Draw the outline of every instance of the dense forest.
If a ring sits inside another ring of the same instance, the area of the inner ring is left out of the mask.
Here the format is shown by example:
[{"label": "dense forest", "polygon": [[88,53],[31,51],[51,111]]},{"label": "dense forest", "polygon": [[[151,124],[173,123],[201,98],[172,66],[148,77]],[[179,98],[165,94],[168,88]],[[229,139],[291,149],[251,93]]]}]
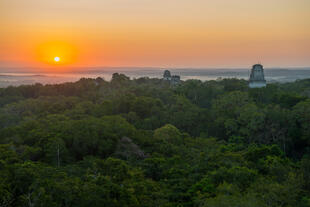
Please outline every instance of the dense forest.
[{"label": "dense forest", "polygon": [[291,207],[310,207],[310,79],[283,84],[277,83],[268,84],[266,88],[249,89],[245,80],[231,79],[220,79],[212,81],[187,80],[177,85],[172,85],[162,79],[140,78],[131,80],[123,74],[114,73],[111,81],[106,81],[101,78],[93,79],[82,79],[74,83],[47,85],[39,84],[0,88],[0,207],[16,206],[43,207],[94,207],[98,206],[115,207]]}]

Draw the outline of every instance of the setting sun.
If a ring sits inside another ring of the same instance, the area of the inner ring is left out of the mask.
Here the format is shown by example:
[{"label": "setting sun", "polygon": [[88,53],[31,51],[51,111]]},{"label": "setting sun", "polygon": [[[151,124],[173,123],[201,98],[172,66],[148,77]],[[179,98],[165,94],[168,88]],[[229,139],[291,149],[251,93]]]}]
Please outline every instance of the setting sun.
[{"label": "setting sun", "polygon": [[55,57],[54,60],[55,62],[59,62],[60,60],[60,58],[59,57]]},{"label": "setting sun", "polygon": [[52,66],[56,64],[58,65],[65,66],[71,65],[75,63],[77,58],[76,57],[78,53],[78,50],[77,50],[75,45],[64,39],[64,40],[41,41],[37,44],[36,48],[36,52],[35,56],[37,61],[46,65]]}]

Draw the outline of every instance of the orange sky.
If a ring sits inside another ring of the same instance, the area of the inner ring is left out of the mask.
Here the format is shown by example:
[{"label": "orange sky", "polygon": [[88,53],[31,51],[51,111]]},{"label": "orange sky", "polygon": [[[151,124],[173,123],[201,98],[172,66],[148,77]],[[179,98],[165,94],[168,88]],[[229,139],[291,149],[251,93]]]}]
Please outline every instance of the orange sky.
[{"label": "orange sky", "polygon": [[[35,67],[64,66],[130,66],[179,67],[248,67],[259,61],[268,67],[277,67],[310,66],[310,0],[304,0],[137,0],[0,0],[0,67],[16,67],[31,66]],[[61,60],[57,63],[53,60],[56,56]]]}]

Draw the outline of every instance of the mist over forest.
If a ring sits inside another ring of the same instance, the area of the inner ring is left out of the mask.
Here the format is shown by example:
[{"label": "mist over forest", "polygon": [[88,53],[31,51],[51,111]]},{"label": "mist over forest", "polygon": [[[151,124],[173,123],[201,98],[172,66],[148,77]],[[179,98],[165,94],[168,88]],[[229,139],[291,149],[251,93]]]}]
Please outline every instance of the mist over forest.
[{"label": "mist over forest", "polygon": [[[132,79],[143,78],[141,77],[157,78],[161,78],[164,70],[163,68],[149,67],[73,67],[75,68],[57,69],[48,69],[50,70],[39,68],[0,68],[0,87],[26,85],[38,83],[45,84],[58,84],[68,82],[75,82],[82,78],[92,78],[101,77],[108,82],[112,79],[112,75],[116,72],[124,74]],[[180,75],[182,80],[198,79],[202,81],[217,80],[217,79],[234,78],[248,80],[250,71],[250,68],[174,68],[168,69],[175,74]],[[278,82],[282,83],[291,82],[298,80],[310,78],[310,68],[304,67],[294,68],[265,68],[265,74],[267,82],[272,83]]]}]

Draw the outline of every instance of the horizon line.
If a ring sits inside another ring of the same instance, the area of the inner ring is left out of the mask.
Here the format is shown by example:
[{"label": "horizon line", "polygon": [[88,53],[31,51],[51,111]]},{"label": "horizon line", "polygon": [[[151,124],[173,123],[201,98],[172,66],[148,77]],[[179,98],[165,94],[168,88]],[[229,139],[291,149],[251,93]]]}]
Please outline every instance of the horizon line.
[{"label": "horizon line", "polygon": [[[217,66],[213,67],[208,66],[196,67],[183,66],[181,67],[172,67],[166,66],[168,67],[158,66],[47,66],[49,67],[41,66],[0,66],[0,71],[1,73],[1,69],[81,69],[85,68],[92,69],[145,69],[153,70],[156,69],[167,69],[174,70],[195,69],[199,70],[218,69],[251,69],[251,67],[256,64],[254,64],[248,67],[243,66],[237,67],[236,66],[230,67],[229,66],[225,67],[224,66],[218,67]],[[264,66],[265,69],[310,69],[310,65],[308,66],[276,66],[266,67]]]}]

